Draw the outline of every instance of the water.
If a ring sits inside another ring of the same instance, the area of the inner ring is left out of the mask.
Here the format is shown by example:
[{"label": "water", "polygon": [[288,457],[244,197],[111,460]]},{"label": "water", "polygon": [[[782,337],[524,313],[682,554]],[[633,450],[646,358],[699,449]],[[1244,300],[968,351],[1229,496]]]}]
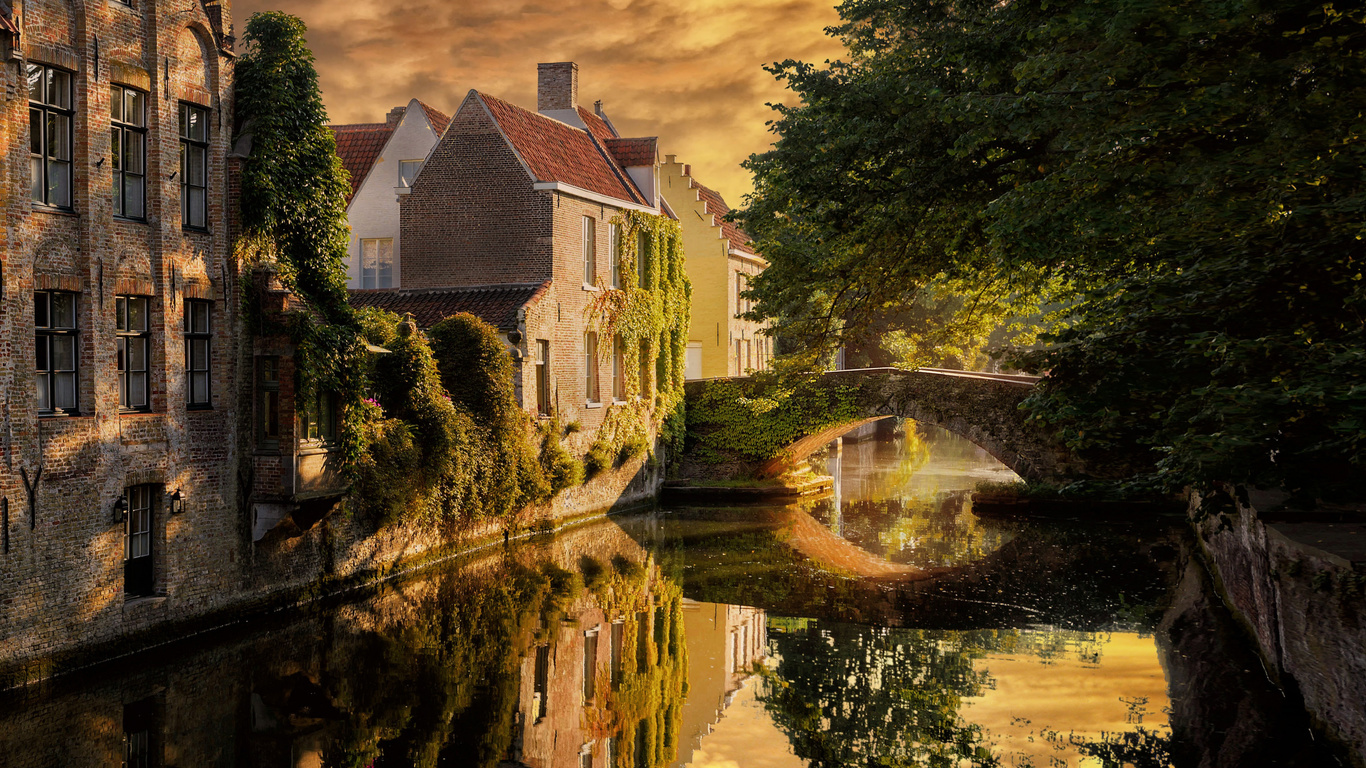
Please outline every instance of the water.
[{"label": "water", "polygon": [[812,462],[838,478],[836,498],[804,506],[681,509],[596,523],[524,546],[427,571],[359,596],[109,664],[22,698],[0,699],[0,766],[207,766],[262,767],[502,766],[628,768],[771,766],[1056,766],[1333,765],[1314,741],[1299,707],[1276,690],[1218,602],[1178,520],[1126,525],[1085,521],[1001,522],[974,516],[966,492],[980,481],[1008,478],[1010,472],[961,438],[910,427]]}]

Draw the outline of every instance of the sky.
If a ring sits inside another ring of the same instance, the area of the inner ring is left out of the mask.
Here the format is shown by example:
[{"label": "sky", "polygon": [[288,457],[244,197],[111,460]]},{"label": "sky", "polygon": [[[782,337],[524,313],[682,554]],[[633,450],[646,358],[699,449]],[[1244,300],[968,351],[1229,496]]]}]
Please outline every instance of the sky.
[{"label": "sky", "polygon": [[718,190],[734,208],[752,188],[750,176],[739,164],[752,153],[765,151],[774,139],[765,124],[774,115],[765,102],[797,102],[762,66],[789,58],[818,64],[841,56],[842,46],[823,30],[839,21],[831,0],[421,0],[238,0],[232,7],[239,36],[252,12],[279,9],[301,17],[309,28],[308,39],[317,61],[325,103],[333,123],[380,122],[389,110],[415,97],[446,113],[453,113],[472,88],[535,110],[537,62],[577,61],[580,102],[590,107],[597,99],[623,136],[658,136],[661,155],[676,154],[701,182]]}]

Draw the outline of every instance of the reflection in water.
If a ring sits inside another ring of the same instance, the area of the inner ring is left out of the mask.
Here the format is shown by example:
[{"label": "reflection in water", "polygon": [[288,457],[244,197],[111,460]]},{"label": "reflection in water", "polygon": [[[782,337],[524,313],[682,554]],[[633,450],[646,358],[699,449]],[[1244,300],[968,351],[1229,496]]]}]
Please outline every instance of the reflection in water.
[{"label": "reflection in water", "polygon": [[[962,440],[912,431],[848,447],[827,468],[841,473],[841,499],[813,508],[671,509],[659,515],[602,522],[384,586],[348,603],[323,606],[118,662],[21,697],[0,698],[0,765],[27,768],[128,765],[317,768],[452,766],[555,768],[795,768],[799,766],[1331,766],[1309,734],[1302,709],[1270,686],[1234,623],[1215,598],[1181,528],[1155,525],[1002,523],[976,519],[964,490],[1003,471]],[[927,580],[903,579],[909,566],[935,569]]]}]

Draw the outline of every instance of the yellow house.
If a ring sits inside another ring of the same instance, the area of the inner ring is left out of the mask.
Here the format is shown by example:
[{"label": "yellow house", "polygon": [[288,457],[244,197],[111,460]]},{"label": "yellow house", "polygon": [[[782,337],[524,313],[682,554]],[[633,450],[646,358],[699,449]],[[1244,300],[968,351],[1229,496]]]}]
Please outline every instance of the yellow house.
[{"label": "yellow house", "polygon": [[723,220],[729,209],[719,194],[696,180],[692,175],[690,165],[679,163],[674,155],[668,155],[660,170],[660,191],[682,226],[687,270],[693,288],[690,332],[684,378],[692,379],[734,376],[768,368],[773,354],[773,339],[760,333],[768,324],[739,319],[737,315],[748,310],[751,303],[741,296],[751,278],[767,267],[767,262],[755,253],[748,236],[734,224]]}]

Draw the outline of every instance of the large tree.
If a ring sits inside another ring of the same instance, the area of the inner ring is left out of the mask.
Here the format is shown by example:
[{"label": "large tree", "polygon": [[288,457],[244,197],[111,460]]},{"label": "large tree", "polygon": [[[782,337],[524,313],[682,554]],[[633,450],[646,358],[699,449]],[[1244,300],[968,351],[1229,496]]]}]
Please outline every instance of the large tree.
[{"label": "large tree", "polygon": [[1045,304],[1054,309],[1044,347],[1017,356],[1017,363],[1050,374],[1030,402],[1036,413],[1078,447],[1138,448],[1155,469],[1150,477],[1169,486],[1224,481],[1278,485],[1312,495],[1363,491],[1366,439],[1366,284],[1362,281],[1366,79],[1366,11],[1302,0],[847,0],[839,8],[849,58],[821,67],[790,61],[772,67],[801,99],[801,106],[777,106],[775,149],[750,159],[757,190],[738,216],[773,264],[754,284],[759,312],[787,316],[784,328],[806,350],[822,349],[865,333],[892,309],[946,295],[958,302],[937,326],[910,328],[911,340],[931,347],[947,336]]}]

